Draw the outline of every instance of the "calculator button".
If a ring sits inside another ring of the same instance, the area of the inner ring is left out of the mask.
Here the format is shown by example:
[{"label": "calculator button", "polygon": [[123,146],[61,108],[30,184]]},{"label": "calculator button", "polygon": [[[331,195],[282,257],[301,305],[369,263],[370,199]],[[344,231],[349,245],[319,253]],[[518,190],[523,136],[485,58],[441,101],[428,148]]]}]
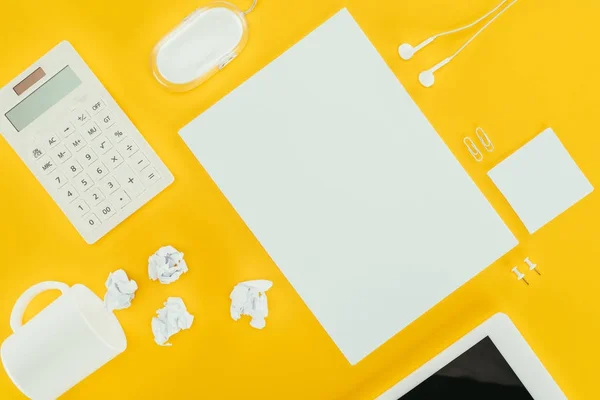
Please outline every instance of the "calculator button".
[{"label": "calculator button", "polygon": [[131,138],[127,138],[127,139],[122,141],[118,146],[119,151],[126,157],[130,157],[136,153],[139,149],[139,148],[136,144]]},{"label": "calculator button", "polygon": [[80,134],[75,134],[70,137],[70,138],[66,140],[67,145],[72,151],[77,152],[81,150],[82,148],[86,146],[86,142]]},{"label": "calculator button", "polygon": [[47,174],[48,174],[56,169],[56,165],[52,159],[48,156],[46,155],[39,159],[38,162],[39,168],[42,173]]},{"label": "calculator button", "polygon": [[38,144],[37,143],[32,146],[28,152],[31,158],[31,159],[36,160],[40,159],[45,153],[44,149]]},{"label": "calculator button", "polygon": [[108,128],[115,124],[115,119],[112,114],[108,111],[103,111],[96,119],[102,128]]},{"label": "calculator button", "polygon": [[86,123],[86,125],[81,128],[81,132],[83,132],[85,136],[90,142],[102,132],[99,126],[95,122],[89,121],[91,122]]},{"label": "calculator button", "polygon": [[108,170],[106,166],[100,161],[95,162],[90,168],[90,171],[96,180],[99,180],[103,178],[108,174]]},{"label": "calculator button", "polygon": [[67,164],[64,168],[65,173],[71,178],[75,177],[76,176],[83,171],[83,169],[80,164],[80,163],[74,160],[73,160],[68,163]]},{"label": "calculator button", "polygon": [[138,152],[138,153],[131,157],[129,160],[130,165],[138,172],[139,172],[146,168],[150,163],[147,158],[143,153],[144,152]]},{"label": "calculator button", "polygon": [[145,189],[144,185],[142,184],[141,180],[130,167],[124,164],[114,172],[114,173],[122,188],[130,194],[135,197],[139,196]]},{"label": "calculator button", "polygon": [[127,136],[126,132],[117,125],[114,126],[108,130],[108,134],[109,138],[114,142],[112,143],[119,143]]},{"label": "calculator button", "polygon": [[121,189],[116,191],[112,196],[111,194],[111,200],[115,205],[121,209],[131,202],[131,198],[130,197],[124,190]]},{"label": "calculator button", "polygon": [[124,160],[120,153],[115,149],[113,149],[108,152],[102,157],[106,165],[108,165],[111,170],[113,170],[123,163]]},{"label": "calculator button", "polygon": [[84,110],[78,109],[74,111],[73,111],[71,115],[70,122],[77,127],[82,126],[90,120],[90,116],[88,112]]},{"label": "calculator button", "polygon": [[56,133],[49,132],[43,135],[42,136],[42,141],[47,147],[51,149],[55,147],[59,144],[61,140],[58,134]]},{"label": "calculator button", "polygon": [[77,199],[79,196],[79,194],[71,184],[67,184],[59,191],[59,195],[66,201],[70,203]]},{"label": "calculator button", "polygon": [[97,186],[92,188],[91,188],[86,195],[89,205],[90,203],[93,207],[97,205],[105,199],[103,193],[100,188]]},{"label": "calculator button", "polygon": [[112,204],[107,201],[105,201],[98,206],[97,211],[97,212],[103,220],[107,220],[109,219],[116,214],[116,209]]},{"label": "calculator button", "polygon": [[85,196],[86,196],[87,202],[92,205],[92,207],[96,206],[102,202],[105,199],[104,194],[98,185],[96,185],[87,192]]},{"label": "calculator button", "polygon": [[83,218],[83,223],[88,229],[92,230],[98,227],[101,223],[97,216],[94,214],[89,214]]},{"label": "calculator button", "polygon": [[85,192],[90,189],[94,185],[94,181],[92,179],[87,173],[83,173],[73,180],[76,186],[79,190],[81,192]]},{"label": "calculator button", "polygon": [[98,159],[97,155],[95,153],[91,148],[87,147],[86,147],[77,157],[80,163],[85,166],[88,166]]},{"label": "calculator button", "polygon": [[104,154],[113,147],[112,143],[103,135],[102,135],[92,142],[92,147],[95,149],[98,154],[102,155]]},{"label": "calculator button", "polygon": [[88,111],[92,114],[94,115],[97,114],[102,111],[105,107],[106,106],[103,100],[99,99],[98,100],[88,107]]},{"label": "calculator button", "polygon": [[119,183],[114,177],[115,176],[109,176],[101,181],[101,185],[105,193],[111,194],[120,188],[120,184]]},{"label": "calculator button", "polygon": [[141,178],[146,185],[146,186],[150,186],[156,182],[160,180],[160,176],[154,168],[150,167],[149,167],[145,169],[140,173]]},{"label": "calculator button", "polygon": [[76,131],[72,123],[71,122],[67,122],[60,127],[58,132],[62,135],[62,137],[66,138]]},{"label": "calculator button", "polygon": [[73,203],[73,207],[76,212],[77,212],[79,217],[81,217],[88,213],[90,210],[90,208],[86,202],[82,199],[78,199]]},{"label": "calculator button", "polygon": [[62,164],[71,158],[72,154],[71,153],[66,147],[64,144],[59,144],[61,145],[56,146],[50,153],[54,160],[57,160],[59,164]]},{"label": "calculator button", "polygon": [[61,172],[59,171],[55,171],[49,175],[50,184],[56,189],[58,189],[65,185],[68,181],[67,177]]}]

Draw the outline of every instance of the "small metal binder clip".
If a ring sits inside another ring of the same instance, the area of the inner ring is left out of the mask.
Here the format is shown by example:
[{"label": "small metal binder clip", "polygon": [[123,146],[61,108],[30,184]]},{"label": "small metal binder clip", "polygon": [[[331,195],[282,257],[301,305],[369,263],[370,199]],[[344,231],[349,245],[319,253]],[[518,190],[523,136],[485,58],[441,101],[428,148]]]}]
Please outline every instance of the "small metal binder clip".
[{"label": "small metal binder clip", "polygon": [[533,263],[528,256],[527,258],[525,258],[524,262],[528,265],[529,269],[529,270],[533,270],[539,275],[541,275],[537,268],[537,264]]},{"label": "small metal binder clip", "polygon": [[479,150],[471,138],[467,137],[466,136],[463,140],[463,141],[467,148],[469,152],[477,162],[481,162],[484,158],[482,153]]},{"label": "small metal binder clip", "polygon": [[476,128],[476,134],[482,145],[488,153],[489,152],[493,152],[495,148],[491,140],[486,133],[481,127],[477,127],[479,128]]},{"label": "small metal binder clip", "polygon": [[518,269],[519,268],[515,266],[512,270],[513,274],[514,272],[518,279],[519,280],[523,280],[529,287],[529,284],[527,280],[525,278],[525,274],[521,273]]}]

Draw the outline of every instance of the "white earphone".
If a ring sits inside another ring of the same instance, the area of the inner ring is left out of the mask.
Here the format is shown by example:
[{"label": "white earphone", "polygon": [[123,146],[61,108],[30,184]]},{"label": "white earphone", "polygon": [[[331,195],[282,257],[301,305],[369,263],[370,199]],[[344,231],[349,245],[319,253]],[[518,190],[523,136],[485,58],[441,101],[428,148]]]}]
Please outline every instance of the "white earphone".
[{"label": "white earphone", "polygon": [[[424,41],[418,45],[414,47],[406,42],[398,47],[398,53],[403,60],[409,60],[419,51],[433,42],[437,38],[453,34],[470,28],[480,23],[506,4],[510,0],[504,0],[490,11],[472,23],[456,29],[434,35]],[[422,72],[419,76],[420,83],[425,87],[431,87],[435,82],[434,73],[452,61],[459,54],[480,34],[500,16],[516,3],[519,0],[512,0],[508,6],[503,9],[489,21],[479,30],[457,51],[451,56],[443,60],[433,67]]]}]

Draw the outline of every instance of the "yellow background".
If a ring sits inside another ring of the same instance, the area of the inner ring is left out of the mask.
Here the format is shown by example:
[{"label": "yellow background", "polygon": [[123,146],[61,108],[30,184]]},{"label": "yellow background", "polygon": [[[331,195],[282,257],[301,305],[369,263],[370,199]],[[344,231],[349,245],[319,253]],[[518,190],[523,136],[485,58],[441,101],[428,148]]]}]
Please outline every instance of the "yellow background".
[{"label": "yellow background", "polygon": [[[545,128],[552,126],[592,183],[600,183],[598,117],[600,89],[598,46],[599,1],[521,0],[451,64],[438,73],[436,87],[426,90],[418,85],[417,74],[454,52],[473,31],[441,39],[408,62],[401,61],[395,50],[404,41],[415,44],[434,33],[466,24],[497,4],[497,0],[263,0],[249,17],[250,41],[241,56],[203,86],[187,94],[170,94],[155,81],[148,66],[152,45],[204,1],[128,0],[81,1],[63,0],[4,0],[0,5],[0,84],[4,85],[61,40],[69,39],[175,175],[176,183],[98,243],[88,247],[6,142],[0,139],[0,252],[3,261],[0,282],[0,339],[10,335],[8,320],[13,301],[29,286],[45,279],[84,284],[102,296],[104,281],[110,271],[123,267],[141,286],[132,308],[117,313],[130,341],[127,351],[68,393],[65,399],[238,399],[369,399],[382,392],[495,312],[507,312],[570,399],[600,399],[598,382],[600,273],[599,268],[600,199],[596,192],[531,237],[506,202],[486,177],[487,170]],[[345,5],[350,11],[446,142],[520,240],[520,246],[478,276],[356,366],[351,367],[177,135],[179,129],[327,19]],[[271,311],[265,331],[252,330],[246,320],[235,323],[229,318],[229,293],[236,282],[256,278],[272,279],[275,284],[269,295]],[[193,328],[174,337],[171,349],[154,345],[149,320],[167,297],[181,295],[196,318]],[[146,258],[161,245],[172,244],[185,252],[191,270],[179,282],[165,286],[147,280]],[[470,158],[461,141],[481,124],[493,138],[497,150],[478,165]],[[528,255],[539,264],[543,277],[528,275],[531,287],[516,281],[510,269]],[[0,371],[0,398],[22,398],[4,373]],[[47,293],[30,306],[30,316],[55,295]],[[243,9],[250,0],[234,0]]]}]

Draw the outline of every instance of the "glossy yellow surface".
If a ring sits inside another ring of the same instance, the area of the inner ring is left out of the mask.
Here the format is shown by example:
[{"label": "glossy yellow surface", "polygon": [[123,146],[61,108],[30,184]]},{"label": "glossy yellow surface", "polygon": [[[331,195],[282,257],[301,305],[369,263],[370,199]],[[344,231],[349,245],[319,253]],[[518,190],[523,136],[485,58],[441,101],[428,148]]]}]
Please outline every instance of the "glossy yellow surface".
[{"label": "glossy yellow surface", "polygon": [[[0,6],[0,85],[5,84],[61,40],[69,39],[176,176],[176,183],[94,246],[87,246],[6,142],[0,139],[0,252],[3,262],[0,284],[0,340],[10,335],[8,320],[13,301],[29,286],[45,279],[84,284],[102,296],[104,280],[110,271],[124,267],[142,286],[131,309],[117,313],[130,341],[127,351],[68,393],[64,399],[370,399],[385,390],[496,311],[508,313],[570,399],[600,399],[597,374],[599,358],[600,248],[600,199],[596,192],[531,237],[484,173],[496,163],[548,126],[552,126],[593,184],[600,182],[598,111],[600,91],[600,60],[598,52],[600,5],[597,1],[521,0],[451,64],[438,73],[436,87],[426,90],[418,85],[417,74],[451,54],[470,36],[470,32],[438,40],[408,63],[399,59],[396,46],[405,41],[415,44],[434,33],[462,25],[495,6],[497,0],[302,0],[263,0],[249,17],[250,42],[241,56],[200,88],[188,94],[170,94],[150,75],[149,56],[154,44],[194,9],[205,4],[201,1],[127,0],[82,1],[62,0],[4,0]],[[350,11],[446,142],[520,240],[521,245],[464,286],[362,362],[351,367],[178,136],[179,129],[303,37],[345,5]],[[252,278],[272,279],[276,284],[269,293],[271,312],[265,331],[252,330],[246,321],[235,323],[230,319],[228,294],[235,283]],[[149,322],[167,296],[181,295],[196,318],[193,328],[174,337],[171,349],[154,345]],[[191,271],[175,284],[164,286],[146,279],[146,257],[163,244],[172,244],[184,251]],[[481,124],[495,141],[497,150],[478,165],[470,158],[461,140]],[[509,269],[528,255],[539,264],[543,277],[528,275],[531,287],[516,281]],[[0,374],[0,398],[22,398],[2,370]],[[27,312],[31,316],[53,298],[46,293]],[[243,9],[251,1],[234,0]]]}]

